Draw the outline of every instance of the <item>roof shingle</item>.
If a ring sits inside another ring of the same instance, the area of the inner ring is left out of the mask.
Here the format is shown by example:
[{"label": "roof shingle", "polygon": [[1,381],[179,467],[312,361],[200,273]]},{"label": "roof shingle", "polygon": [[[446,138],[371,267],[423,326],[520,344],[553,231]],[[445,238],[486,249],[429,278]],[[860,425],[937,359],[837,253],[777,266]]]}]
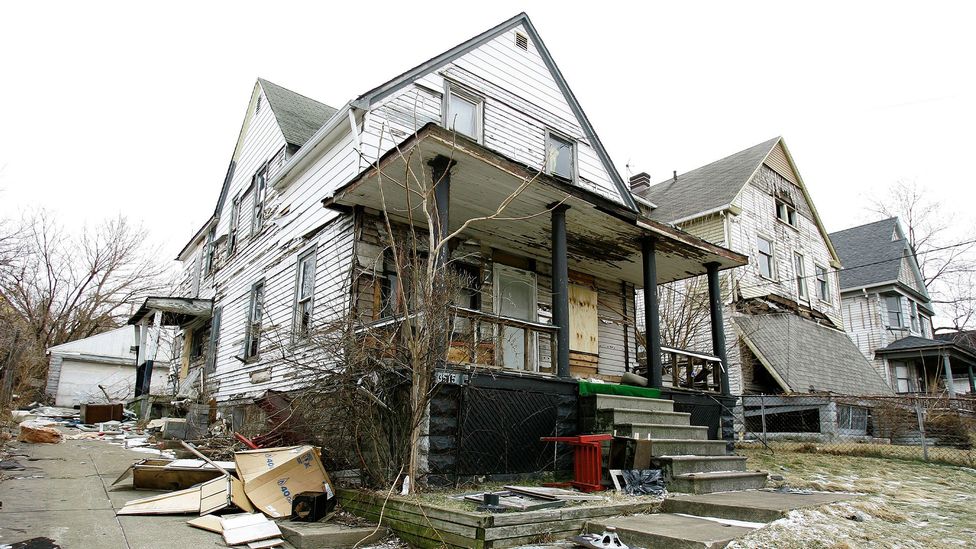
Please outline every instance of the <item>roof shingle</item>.
[{"label": "roof shingle", "polygon": [[330,118],[336,113],[337,109],[277,85],[264,79],[258,79],[285,139],[289,144],[301,147]]},{"label": "roof shingle", "polygon": [[892,390],[844,332],[822,326],[812,321],[788,313],[755,315],[742,314],[734,316],[733,320],[743,338],[760,352],[764,365],[773,369],[776,375],[784,381],[792,392],[800,393],[815,392],[830,392],[849,395],[890,395]]},{"label": "roof shingle", "polygon": [[892,236],[897,229],[898,219],[894,217],[831,233],[829,237],[840,258],[843,268],[840,272],[840,284],[841,290],[853,289],[897,281],[903,257],[907,249],[907,242],[903,239],[893,240]]},{"label": "roof shingle", "polygon": [[648,215],[652,219],[663,222],[672,222],[683,219],[730,204],[781,138],[777,137],[677,176],[677,181],[670,179],[654,185],[638,194],[659,206]]}]

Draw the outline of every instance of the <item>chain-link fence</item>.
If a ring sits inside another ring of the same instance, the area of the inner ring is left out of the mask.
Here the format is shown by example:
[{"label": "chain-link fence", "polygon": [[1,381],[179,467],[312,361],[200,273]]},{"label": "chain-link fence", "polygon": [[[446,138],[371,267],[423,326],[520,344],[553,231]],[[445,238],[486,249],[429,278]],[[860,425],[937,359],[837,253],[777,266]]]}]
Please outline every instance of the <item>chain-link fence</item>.
[{"label": "chain-link fence", "polygon": [[778,450],[920,460],[972,467],[976,465],[976,398],[952,398],[920,395],[881,397],[832,395],[750,395],[742,397],[736,411],[737,444],[743,447],[760,447],[774,452]]}]

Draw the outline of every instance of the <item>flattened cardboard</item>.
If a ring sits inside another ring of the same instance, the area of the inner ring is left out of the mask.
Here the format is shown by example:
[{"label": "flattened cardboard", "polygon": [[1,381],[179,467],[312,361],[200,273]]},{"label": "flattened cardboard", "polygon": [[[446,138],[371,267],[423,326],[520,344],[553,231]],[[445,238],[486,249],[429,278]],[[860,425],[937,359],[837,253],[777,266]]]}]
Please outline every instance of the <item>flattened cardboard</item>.
[{"label": "flattened cardboard", "polygon": [[290,447],[255,450],[235,453],[235,459],[237,471],[244,484],[244,492],[255,508],[273,518],[286,517],[290,515],[293,496],[304,491],[317,491],[332,494],[333,490],[331,482],[314,447],[305,445]]},{"label": "flattened cardboard", "polygon": [[229,545],[236,545],[268,539],[281,537],[281,532],[276,523],[268,520],[263,514],[255,513],[255,514],[239,516],[222,520],[223,535],[225,542]]},{"label": "flattened cardboard", "polygon": [[217,533],[223,533],[222,518],[211,514],[207,514],[187,521],[188,525],[201,529]]}]

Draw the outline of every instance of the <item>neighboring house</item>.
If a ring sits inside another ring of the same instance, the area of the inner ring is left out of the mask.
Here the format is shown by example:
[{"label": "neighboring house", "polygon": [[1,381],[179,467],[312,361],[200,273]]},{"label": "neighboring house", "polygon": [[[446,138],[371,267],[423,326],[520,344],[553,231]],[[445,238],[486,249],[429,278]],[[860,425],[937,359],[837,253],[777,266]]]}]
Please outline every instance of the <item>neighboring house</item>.
[{"label": "neighboring house", "polygon": [[[749,265],[726,273],[722,281],[729,374],[734,394],[832,392],[846,394],[885,394],[891,391],[844,333],[836,271],[842,266],[782,137],[777,137],[650,187],[644,174],[632,178],[632,190],[655,206],[648,214],[652,219],[671,224],[711,242],[749,256]],[[676,309],[685,309],[678,328],[706,313],[694,310],[694,303],[703,301],[697,284],[682,282],[661,290],[663,295],[670,293]],[[707,322],[693,326],[697,333],[685,333],[680,340],[696,351],[712,352],[706,336],[709,326]]]},{"label": "neighboring house", "polygon": [[897,218],[894,217],[832,233],[830,237],[844,265],[839,275],[846,331],[865,357],[872,361],[877,371],[897,393],[936,392],[947,389],[944,372],[946,359],[961,382],[967,375],[969,366],[976,357],[972,350],[948,340],[933,337],[932,317],[934,310],[914,253]]},{"label": "neighboring house", "polygon": [[[48,348],[49,366],[46,393],[54,398],[56,406],[71,407],[90,402],[125,401],[135,396],[136,374],[136,330],[131,326],[125,326],[107,332]],[[151,388],[151,394],[160,395],[168,393],[168,378],[164,373],[153,378]],[[156,359],[165,364],[168,360],[168,352],[164,345]]]},{"label": "neighboring house", "polygon": [[[616,379],[637,365],[634,296],[648,275],[653,285],[744,264],[744,257],[669,226],[645,218],[527,16],[521,14],[367,92],[336,109],[260,79],[253,88],[233,156],[213,214],[178,256],[185,269],[178,295],[150,299],[129,321],[145,332],[162,324],[182,327],[181,384],[193,380],[224,409],[246,405],[270,392],[303,388],[310,376],[298,365],[316,350],[308,336],[334,320],[348,318],[361,325],[387,320],[401,308],[385,227],[384,208],[395,231],[426,219],[410,213],[407,197],[390,177],[411,170],[433,182],[438,215],[452,231],[469,219],[491,215],[507,197],[514,197],[502,220],[471,224],[451,245],[450,263],[474,280],[465,309],[484,329],[485,338],[471,354],[453,348],[446,366],[465,373],[437,378],[446,383],[481,387],[460,403],[431,407],[431,431],[442,429],[430,470],[456,473],[457,444],[464,429],[457,419],[490,412],[492,422],[506,433],[508,450],[492,452],[506,472],[538,471],[537,459],[549,459],[538,442],[541,435],[576,432],[576,388],[566,380],[578,376]],[[466,443],[495,447],[497,432],[483,429],[467,433]],[[530,405],[535,428],[526,428],[523,405]],[[490,375],[478,377],[475,366],[489,368]],[[491,464],[468,470],[484,472]]]}]

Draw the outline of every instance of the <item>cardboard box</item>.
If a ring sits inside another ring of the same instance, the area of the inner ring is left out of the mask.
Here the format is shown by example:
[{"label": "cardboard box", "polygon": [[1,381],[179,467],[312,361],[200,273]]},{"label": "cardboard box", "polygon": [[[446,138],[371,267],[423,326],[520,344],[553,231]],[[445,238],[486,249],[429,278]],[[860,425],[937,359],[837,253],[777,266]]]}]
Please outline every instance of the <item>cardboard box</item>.
[{"label": "cardboard box", "polygon": [[317,449],[311,446],[300,446],[254,450],[236,453],[235,458],[237,473],[244,484],[244,492],[255,508],[274,518],[290,516],[294,496],[305,491],[326,492],[330,497],[335,494],[331,482],[321,462]]},{"label": "cardboard box", "polygon": [[652,455],[651,450],[651,441],[635,439],[623,437],[614,437],[611,443],[609,465],[609,469],[633,469],[642,470],[651,468],[650,463]]}]

